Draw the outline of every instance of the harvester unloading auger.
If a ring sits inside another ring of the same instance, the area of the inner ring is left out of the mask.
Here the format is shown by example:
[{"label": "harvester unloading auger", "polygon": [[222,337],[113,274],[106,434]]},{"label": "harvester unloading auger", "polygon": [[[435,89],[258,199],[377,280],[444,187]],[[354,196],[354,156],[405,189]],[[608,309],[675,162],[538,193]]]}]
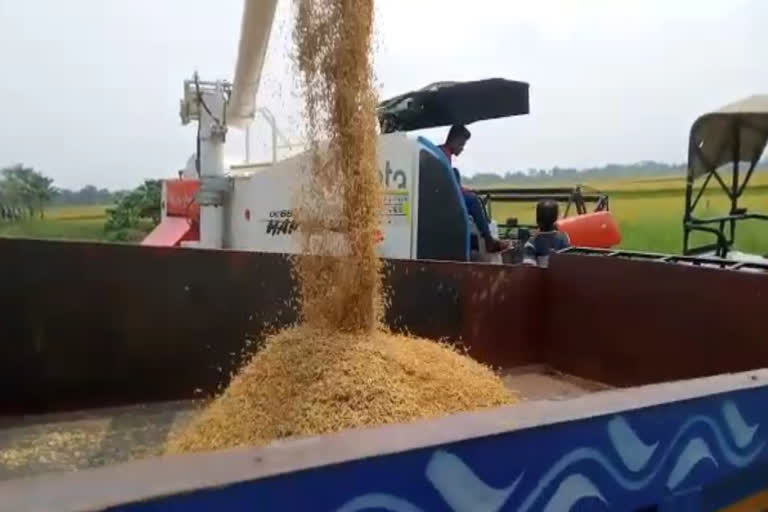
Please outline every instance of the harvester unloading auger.
[{"label": "harvester unloading auger", "polygon": [[[237,173],[226,173],[222,150],[228,127],[246,128],[259,110],[254,102],[276,2],[265,2],[253,7],[247,2],[234,84],[201,82],[197,76],[185,82],[181,110],[182,123],[198,122],[197,153],[178,179],[163,181],[162,223],[144,240],[143,245],[231,249],[294,254],[301,251],[293,233],[297,227],[292,210],[295,194],[309,173],[309,151],[281,161],[277,159],[278,129],[273,115],[265,113],[272,129],[273,159],[265,164],[237,166]],[[380,131],[377,148],[379,172],[385,191],[385,209],[380,234],[379,255],[386,258],[446,260],[452,261],[519,262],[520,250],[501,254],[488,254],[468,213],[449,161],[433,142],[423,137],[407,137],[409,131],[529,114],[529,84],[497,78],[469,82],[440,82],[381,102],[378,108]],[[575,204],[574,214],[562,226],[577,244],[609,249],[620,241],[616,224],[608,209],[607,198],[601,198],[592,214],[583,209],[584,197],[579,190],[548,189],[539,189],[536,195]],[[485,202],[518,200],[529,195],[529,191],[505,189],[482,191]],[[517,225],[501,224],[504,236],[514,233]],[[513,248],[519,249],[524,239],[514,238]],[[499,227],[492,221],[493,231]]]},{"label": "harvester unloading auger", "polygon": [[[768,504],[768,353],[764,325],[764,299],[768,294],[768,275],[609,257],[556,254],[546,270],[519,265],[491,265],[421,260],[419,250],[455,252],[466,262],[466,231],[443,236],[457,245],[423,245],[420,225],[396,245],[386,278],[392,294],[386,320],[391,327],[426,337],[464,343],[473,357],[498,369],[524,402],[513,407],[297,440],[289,439],[265,448],[132,460],[157,454],[171,428],[195,412],[191,399],[217,392],[252,346],[247,343],[296,320],[290,264],[283,253],[291,253],[289,209],[244,232],[240,245],[227,244],[236,228],[219,223],[228,207],[233,209],[232,223],[253,224],[262,200],[267,212],[284,207],[265,177],[224,179],[205,165],[220,162],[220,137],[235,115],[223,105],[229,86],[192,81],[187,88],[203,110],[188,114],[201,117],[200,233],[178,233],[166,222],[166,234],[198,240],[203,246],[249,250],[212,250],[0,239],[0,481],[0,510],[308,510],[337,511],[390,510],[394,512],[504,510],[761,510]],[[397,133],[380,137],[416,169],[424,158],[424,174],[454,191],[428,141],[412,141]],[[250,17],[275,2],[246,1],[244,37],[261,39],[267,29]],[[193,194],[171,205],[170,194],[165,197],[164,221],[196,208]],[[276,180],[290,180],[288,159],[262,172]],[[390,181],[400,183],[399,167],[390,162]],[[408,191],[421,193],[421,169],[411,176],[420,182]],[[230,186],[244,190],[223,196]],[[411,197],[411,209],[422,203]]]}]

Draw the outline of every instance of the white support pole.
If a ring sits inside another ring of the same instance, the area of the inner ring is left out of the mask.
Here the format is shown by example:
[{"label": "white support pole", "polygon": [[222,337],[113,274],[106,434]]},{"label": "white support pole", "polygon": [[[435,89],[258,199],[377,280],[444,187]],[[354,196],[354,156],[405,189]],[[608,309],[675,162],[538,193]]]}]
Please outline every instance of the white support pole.
[{"label": "white support pole", "polygon": [[[225,104],[223,92],[219,86],[215,91],[202,93],[202,99],[207,109],[200,105],[200,132],[201,136],[200,150],[201,191],[206,196],[200,210],[200,248],[222,249],[223,244],[224,219],[223,206],[220,201],[212,201],[210,198],[215,196],[215,178],[224,178],[224,145],[226,129],[223,122]],[[212,189],[207,189],[209,184],[213,185]]]},{"label": "white support pole", "polygon": [[245,164],[249,164],[251,160],[250,149],[250,138],[251,134],[250,129],[250,124],[246,126],[245,131]]},{"label": "white support pole", "polygon": [[278,135],[279,135],[275,117],[268,108],[264,107],[259,108],[257,112],[266,120],[269,125],[271,130],[272,152],[272,164],[276,164],[278,159]]}]

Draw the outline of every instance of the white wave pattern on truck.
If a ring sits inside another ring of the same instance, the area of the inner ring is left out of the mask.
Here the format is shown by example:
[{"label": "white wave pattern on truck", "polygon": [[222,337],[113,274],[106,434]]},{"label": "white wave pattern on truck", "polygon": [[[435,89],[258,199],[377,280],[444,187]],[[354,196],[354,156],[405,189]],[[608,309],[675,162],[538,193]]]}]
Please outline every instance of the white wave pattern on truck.
[{"label": "white wave pattern on truck", "polygon": [[[624,466],[620,467],[598,449],[590,447],[579,447],[562,456],[539,478],[531,491],[520,501],[515,510],[525,512],[538,505],[537,510],[552,511],[569,510],[581,500],[591,498],[610,504],[596,483],[583,473],[574,473],[564,476],[573,465],[585,461],[593,461],[611,477],[617,486],[626,491],[640,491],[654,483],[673,455],[677,454],[666,480],[666,486],[671,491],[677,489],[699,464],[706,463],[718,467],[725,464],[741,469],[752,463],[765,448],[766,441],[756,442],[755,437],[760,425],[748,425],[734,402],[729,400],[720,406],[726,429],[709,416],[697,415],[690,417],[677,431],[655,464],[650,464],[660,445],[658,441],[651,444],[644,442],[624,417],[615,415],[606,425],[609,441]],[[425,472],[425,476],[453,512],[498,512],[508,503],[525,476],[525,471],[519,472],[507,487],[497,488],[488,485],[459,457],[444,450],[437,450],[432,455]],[[355,498],[342,507],[337,512],[358,512],[374,509],[382,509],[394,512],[424,512],[407,500],[387,494],[368,494]],[[717,449],[715,453],[707,440],[696,434],[702,427],[711,432]],[[561,482],[544,503],[544,493],[557,481]],[[731,443],[744,453],[739,454],[732,448]]]}]

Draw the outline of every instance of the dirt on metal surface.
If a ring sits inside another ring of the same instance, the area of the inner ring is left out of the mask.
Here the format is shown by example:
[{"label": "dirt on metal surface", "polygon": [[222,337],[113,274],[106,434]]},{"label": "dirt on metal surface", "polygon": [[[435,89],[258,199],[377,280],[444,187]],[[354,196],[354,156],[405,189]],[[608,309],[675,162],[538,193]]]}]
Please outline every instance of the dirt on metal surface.
[{"label": "dirt on metal surface", "polygon": [[[418,408],[426,416],[431,406],[433,416],[444,415],[440,401],[448,401],[457,411],[475,407],[482,399],[490,406],[519,401],[568,399],[611,388],[603,384],[563,374],[542,365],[524,366],[501,371],[501,381],[508,391],[502,392],[488,369],[466,357],[438,357],[439,364],[429,367],[413,368],[413,362],[424,357],[408,357],[419,352],[454,351],[429,341],[402,337],[411,346],[412,354],[399,349],[393,351],[385,344],[368,343],[365,349],[378,355],[381,368],[388,371],[374,375],[359,372],[353,363],[361,352],[347,348],[346,356],[338,357],[338,347],[326,346],[326,356],[334,360],[325,364],[323,371],[315,371],[314,361],[299,361],[295,371],[313,381],[304,383],[308,389],[286,388],[285,375],[277,381],[265,382],[244,377],[207,411],[202,401],[179,401],[62,413],[0,418],[0,480],[31,476],[45,473],[74,471],[160,455],[169,451],[183,451],[223,441],[207,434],[217,421],[234,429],[233,421],[240,424],[238,432],[258,436],[275,436],[275,432],[297,435],[324,429],[313,422],[325,422],[325,429],[332,431],[344,426],[344,421],[354,427],[363,422],[360,416],[368,414],[368,424],[386,423],[384,413],[392,414],[391,421],[409,421],[414,401],[422,401]],[[308,393],[309,399],[322,402],[310,418],[298,418],[309,406],[285,394]],[[464,373],[473,373],[478,377],[469,383],[469,388],[455,386],[450,375],[457,366]],[[281,409],[281,402],[289,399],[296,407],[287,413],[294,416],[268,417],[257,411]],[[260,385],[261,409],[252,402],[245,408],[241,400],[252,399],[254,393],[243,388]],[[346,397],[346,407],[340,408],[324,397],[329,387],[333,387],[332,397]],[[382,399],[392,400],[392,383],[401,394],[398,402],[382,403]],[[271,358],[279,357],[284,365],[297,363],[285,360],[288,352],[265,355]],[[431,381],[429,388],[419,387],[413,381]],[[341,422],[329,422],[331,414],[341,414]],[[294,347],[293,356],[303,356],[302,347]],[[251,423],[250,432],[242,423]]]},{"label": "dirt on metal surface", "polygon": [[202,404],[192,401],[184,401],[125,407],[12,418],[0,418],[0,480],[31,476],[50,472],[73,471],[102,466],[161,454],[171,432],[187,425],[198,413]]},{"label": "dirt on metal surface", "polygon": [[[465,388],[447,384],[455,367],[446,364],[447,358],[440,358],[440,365],[416,369],[411,367],[414,359],[400,349],[391,352],[386,345],[369,342],[365,350],[376,353],[382,367],[389,371],[385,374],[355,373],[354,357],[360,357],[360,351],[347,349],[346,357],[338,357],[337,347],[326,346],[327,356],[334,359],[321,371],[313,371],[312,361],[302,361],[295,370],[313,382],[304,382],[307,389],[286,388],[285,376],[276,382],[264,382],[244,377],[208,410],[201,401],[182,401],[0,419],[0,481],[49,473],[74,471],[156,456],[171,451],[191,451],[194,444],[198,448],[216,448],[215,444],[256,444],[253,438],[236,443],[208,435],[217,422],[228,425],[229,434],[249,433],[253,436],[274,436],[276,432],[298,435],[323,429],[321,423],[331,432],[347,421],[352,427],[360,424],[365,413],[371,425],[381,424],[384,413],[392,414],[392,421],[407,422],[415,408],[426,413],[431,406],[434,417],[446,414],[439,402],[448,400],[457,411],[472,407],[461,407],[460,403],[477,404],[479,400],[486,400],[486,406],[499,405],[513,401],[564,400],[610,389],[608,385],[564,374],[543,365],[522,366],[500,371],[501,379],[508,393],[501,391],[488,369],[465,357],[452,357],[452,364],[478,376]],[[433,342],[405,338],[414,352],[433,352],[437,349]],[[346,394],[346,408],[325,399],[329,387],[334,388],[332,394],[336,399]],[[303,393],[318,403],[310,405],[286,394]],[[275,417],[258,413],[258,410],[287,410],[287,415]],[[401,394],[399,402],[381,402],[392,399],[391,387],[393,383]],[[245,406],[242,401],[251,398],[258,394],[263,402],[259,408],[252,402]],[[281,402],[289,399],[296,407],[292,410],[283,408]],[[413,384],[428,379],[432,384],[426,389]],[[243,388],[261,385],[261,394]],[[330,414],[341,414],[341,421],[329,421]],[[307,409],[314,409],[314,416],[301,417]],[[295,347],[293,355],[302,356],[302,347]],[[285,358],[286,352],[266,356]],[[410,405],[415,401],[423,401],[417,408]],[[283,364],[296,364],[282,359]],[[454,350],[443,346],[444,352]]]},{"label": "dirt on metal surface", "polygon": [[536,365],[509,369],[501,372],[502,380],[507,388],[515,391],[520,399],[525,401],[538,400],[563,400],[577,397],[599,391],[612,389],[612,387],[602,383],[585,379],[575,376],[564,374],[548,367]]}]

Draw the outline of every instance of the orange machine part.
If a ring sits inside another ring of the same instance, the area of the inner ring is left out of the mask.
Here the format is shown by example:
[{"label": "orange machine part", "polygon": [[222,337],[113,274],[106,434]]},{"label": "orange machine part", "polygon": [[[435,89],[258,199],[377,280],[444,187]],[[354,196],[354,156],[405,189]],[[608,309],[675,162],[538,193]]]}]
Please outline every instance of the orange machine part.
[{"label": "orange machine part", "polygon": [[186,217],[195,221],[199,221],[199,206],[194,200],[195,195],[199,188],[200,184],[199,180],[182,179],[166,180],[166,212],[170,216]]},{"label": "orange machine part", "polygon": [[169,216],[164,219],[140,244],[145,246],[172,247],[178,246],[184,241],[199,239],[198,225],[189,219],[181,217],[173,217]]},{"label": "orange machine part", "polygon": [[192,241],[199,240],[199,221],[200,215],[199,206],[194,199],[200,184],[199,180],[174,179],[165,181],[165,208],[167,216],[140,244],[150,246],[171,247],[178,246],[184,241]]},{"label": "orange machine part", "polygon": [[598,248],[609,248],[618,245],[621,241],[621,235],[617,223],[610,210],[568,217],[557,221],[557,229],[568,234],[572,245],[576,246]]}]

